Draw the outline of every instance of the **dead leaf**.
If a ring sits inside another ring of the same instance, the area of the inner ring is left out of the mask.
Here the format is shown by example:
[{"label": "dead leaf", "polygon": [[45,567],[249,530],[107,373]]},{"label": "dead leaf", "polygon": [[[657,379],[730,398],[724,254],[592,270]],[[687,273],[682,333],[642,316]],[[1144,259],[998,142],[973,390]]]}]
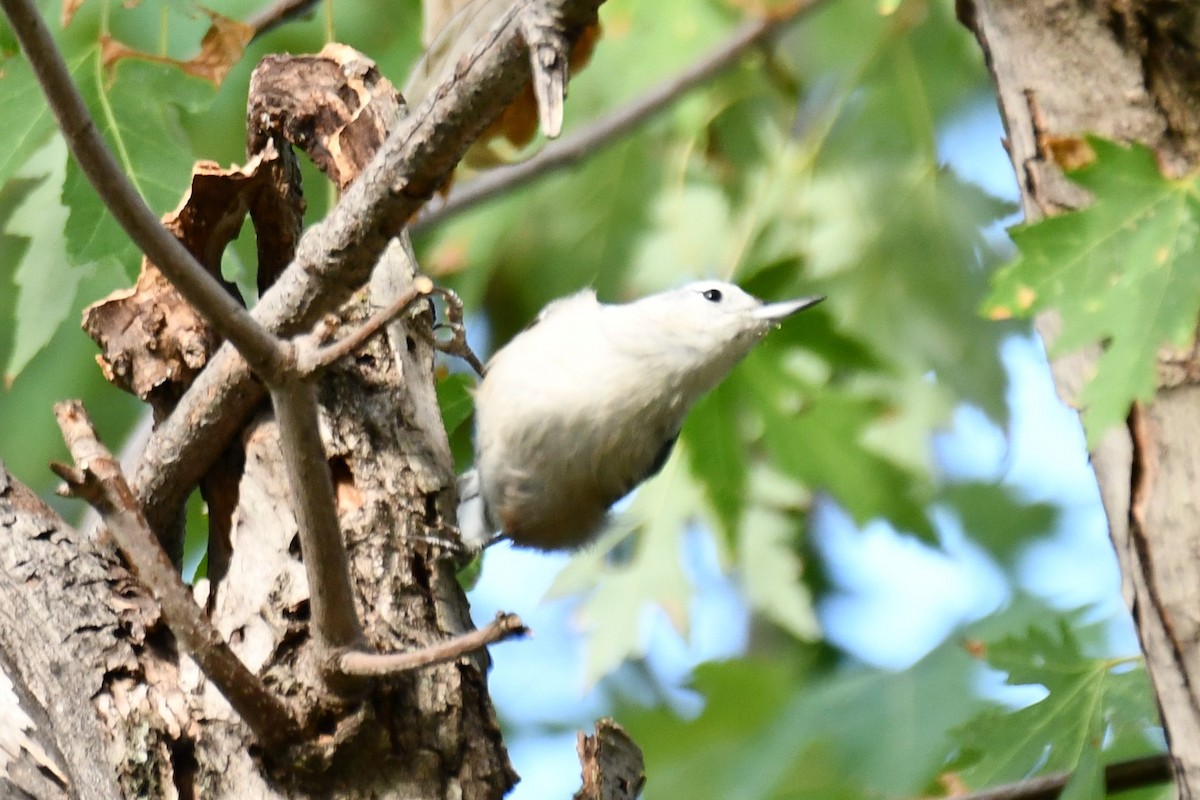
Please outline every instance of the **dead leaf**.
[{"label": "dead leaf", "polygon": [[202,9],[209,17],[212,23],[202,38],[200,53],[188,60],[181,60],[166,56],[137,50],[107,35],[101,36],[101,59],[105,68],[110,69],[121,59],[133,58],[177,67],[187,74],[203,79],[219,87],[232,68],[240,59],[255,32],[253,27],[207,9]]},{"label": "dead leaf", "polygon": [[62,8],[60,14],[60,24],[62,28],[66,28],[70,24],[79,8],[83,5],[84,0],[63,0]]},{"label": "dead leaf", "polygon": [[291,147],[303,150],[313,163],[341,189],[349,185],[369,162],[386,137],[390,125],[403,106],[403,99],[370,58],[349,47],[331,42],[317,55],[270,55],[261,60],[253,72],[249,87],[247,150],[254,153],[273,143],[282,157],[271,166],[272,176],[252,201],[250,212],[258,238],[258,289],[264,293],[290,261],[301,233],[304,208],[298,165]]},{"label": "dead leaf", "polygon": [[185,71],[219,86],[232,68],[240,60],[245,49],[255,34],[254,28],[244,23],[205,9],[212,23],[202,39],[200,53],[182,65]]}]

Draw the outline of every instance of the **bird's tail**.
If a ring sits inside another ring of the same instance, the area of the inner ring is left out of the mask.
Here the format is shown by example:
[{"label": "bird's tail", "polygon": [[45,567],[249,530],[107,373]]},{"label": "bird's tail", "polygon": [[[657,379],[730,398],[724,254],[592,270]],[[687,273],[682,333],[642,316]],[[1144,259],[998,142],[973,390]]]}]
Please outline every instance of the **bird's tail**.
[{"label": "bird's tail", "polygon": [[495,530],[488,522],[480,477],[477,469],[472,468],[460,475],[457,482],[459,501],[457,516],[461,539],[465,546],[474,550],[482,550],[495,539]]}]

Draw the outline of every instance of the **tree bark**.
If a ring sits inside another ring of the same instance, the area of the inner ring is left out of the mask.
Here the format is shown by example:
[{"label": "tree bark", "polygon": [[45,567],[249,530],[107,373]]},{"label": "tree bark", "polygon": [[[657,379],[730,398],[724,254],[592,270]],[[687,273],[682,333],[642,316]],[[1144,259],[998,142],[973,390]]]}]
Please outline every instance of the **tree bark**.
[{"label": "tree bark", "polygon": [[[0,465],[0,616],[0,667],[13,684],[20,709],[38,728],[24,731],[47,755],[66,781],[58,781],[59,795],[49,786],[29,785],[41,771],[34,764],[26,781],[10,761],[8,773],[14,789],[42,797],[104,798],[121,796],[109,756],[115,755],[96,714],[110,712],[126,681],[143,673],[139,657],[146,640],[142,597],[126,595],[116,602],[130,582],[114,560],[91,547],[28,489],[17,481]],[[32,752],[10,754],[18,763],[31,760]],[[152,725],[144,730],[147,744],[157,735]],[[6,794],[4,771],[0,768],[0,793]],[[12,715],[4,714],[0,721],[11,725]],[[50,604],[46,598],[60,598],[62,602]]]},{"label": "tree bark", "polygon": [[[516,783],[486,689],[486,652],[392,678],[366,682],[350,700],[329,697],[309,643],[307,587],[275,421],[265,412],[243,434],[246,458],[232,530],[232,559],[224,579],[213,589],[212,618],[246,665],[303,712],[325,746],[320,763],[281,763],[262,753],[246,727],[188,657],[179,654],[150,597],[105,541],[87,541],[0,467],[0,667],[15,685],[29,743],[0,773],[0,793],[18,789],[36,797],[132,797],[277,798],[299,794],[348,798],[496,798]],[[429,313],[425,312],[372,341],[333,368],[321,383],[323,433],[350,556],[358,610],[369,644],[381,652],[405,651],[443,640],[471,628],[467,604],[450,560],[423,536],[441,527],[455,476],[433,389],[433,355]],[[390,275],[401,281],[411,279],[412,266],[398,245],[389,250]],[[364,299],[350,317],[370,312]]]},{"label": "tree bark", "polygon": [[[470,630],[468,607],[450,559],[422,538],[441,528],[453,480],[452,462],[433,388],[430,317],[425,313],[377,338],[336,366],[321,381],[322,432],[337,494],[339,518],[348,548],[357,607],[369,645],[379,652],[407,651]],[[486,690],[486,653],[365,685],[360,697],[317,724],[336,746],[329,761],[300,781],[305,791],[342,798],[499,798],[516,782]],[[312,714],[335,699],[324,696],[319,664],[310,660],[306,579],[280,453],[279,432],[270,414],[261,415],[243,434],[246,458],[231,534],[232,555],[227,575],[216,589],[212,617],[246,664],[281,694]],[[211,689],[204,692],[204,749],[196,751],[196,796],[237,798],[277,796],[242,729],[229,730],[225,700]],[[412,280],[412,267],[396,242],[381,265],[402,281]],[[365,302],[351,310],[350,325],[370,311]]]},{"label": "tree bark", "polygon": [[[1194,168],[1200,159],[1200,14],[1188,0],[958,0],[958,16],[978,38],[994,80],[1027,221],[1088,204],[1087,195],[1064,178],[1046,146],[1053,137],[1074,137],[1089,133],[1152,147],[1169,174],[1180,175]],[[1179,353],[1162,353],[1159,362],[1159,386],[1153,403],[1133,407],[1126,428],[1111,431],[1091,454],[1123,578],[1123,590],[1134,617],[1160,707],[1182,798],[1200,797],[1200,558],[1200,506],[1193,497],[1200,472],[1200,389],[1194,384],[1194,363],[1180,369]],[[1100,352],[1096,349],[1054,360],[1052,367],[1058,392],[1066,403],[1078,406],[1079,393]],[[1039,316],[1036,327],[1049,344],[1061,328],[1056,314]]]}]

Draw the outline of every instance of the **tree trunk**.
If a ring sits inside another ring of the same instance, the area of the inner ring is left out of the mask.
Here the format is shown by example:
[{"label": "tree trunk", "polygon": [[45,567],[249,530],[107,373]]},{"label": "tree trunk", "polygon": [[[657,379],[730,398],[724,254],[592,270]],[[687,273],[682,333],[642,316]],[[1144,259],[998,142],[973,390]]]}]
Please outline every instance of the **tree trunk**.
[{"label": "tree trunk", "polygon": [[[1196,167],[1200,154],[1200,14],[1191,0],[1056,0],[958,0],[958,16],[980,41],[995,83],[1027,221],[1087,204],[1087,195],[1065,179],[1048,151],[1052,137],[1073,137],[1090,133],[1152,147],[1169,173],[1178,176]],[[1158,393],[1152,403],[1132,409],[1126,428],[1111,431],[1091,454],[1122,573],[1124,593],[1134,616],[1161,711],[1182,797],[1200,797],[1200,588],[1200,506],[1193,497],[1200,470],[1200,390],[1192,379],[1193,365],[1181,370],[1177,352],[1169,364],[1160,356]],[[1098,349],[1054,360],[1052,368],[1060,397],[1074,406],[1099,353]],[[1055,314],[1042,314],[1036,328],[1052,344],[1061,326]]]},{"label": "tree trunk", "polygon": [[[5,562],[0,574],[0,649],[9,659],[1,663],[37,728],[25,726],[50,766],[35,759],[36,744],[24,749],[9,767],[10,779],[35,796],[118,797],[269,798],[313,794],[343,798],[492,798],[502,796],[515,782],[486,689],[486,653],[365,685],[362,694],[316,723],[332,754],[325,764],[282,764],[266,760],[243,723],[190,659],[177,653],[155,605],[108,547],[93,547],[25,489],[0,471],[0,510]],[[404,651],[434,643],[471,628],[468,607],[452,564],[424,534],[439,527],[455,476],[433,388],[430,317],[425,313],[373,341],[330,371],[321,384],[323,430],[349,553],[358,608],[368,642],[380,652]],[[246,456],[232,529],[232,559],[224,579],[212,590],[212,618],[246,664],[293,705],[312,712],[318,700],[328,703],[309,644],[307,589],[276,425],[265,411],[243,434]],[[412,270],[397,246],[389,250],[393,267]],[[388,340],[399,333],[396,359]]]}]

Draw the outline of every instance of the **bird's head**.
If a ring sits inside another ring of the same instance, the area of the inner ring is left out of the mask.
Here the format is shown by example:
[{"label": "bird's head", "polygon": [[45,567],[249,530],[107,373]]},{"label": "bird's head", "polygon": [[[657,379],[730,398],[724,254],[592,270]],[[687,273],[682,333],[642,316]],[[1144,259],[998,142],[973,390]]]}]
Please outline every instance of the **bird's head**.
[{"label": "bird's head", "polygon": [[813,296],[771,303],[765,303],[731,283],[710,280],[692,283],[679,288],[646,297],[630,305],[630,310],[644,316],[653,329],[643,332],[651,341],[657,340],[658,346],[699,367],[710,367],[720,373],[718,380],[772,328],[788,317],[819,303],[824,297]]}]

